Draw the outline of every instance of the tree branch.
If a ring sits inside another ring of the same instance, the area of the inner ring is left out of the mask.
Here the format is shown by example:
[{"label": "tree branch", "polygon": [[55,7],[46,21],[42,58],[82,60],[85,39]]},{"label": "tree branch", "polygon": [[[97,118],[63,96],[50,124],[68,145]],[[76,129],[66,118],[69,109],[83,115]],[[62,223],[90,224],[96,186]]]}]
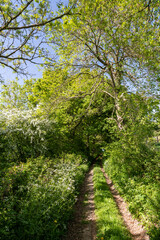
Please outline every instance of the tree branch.
[{"label": "tree branch", "polygon": [[[25,8],[21,8],[23,9],[17,14],[13,17],[11,17],[11,19],[7,22],[6,23],[3,27],[0,28],[0,31],[2,31],[6,29],[8,30],[9,28],[8,27],[11,22],[19,17],[25,10],[26,8],[27,10],[27,7],[34,1],[32,0],[31,0],[28,2],[27,3],[24,7]],[[11,27],[10,29],[12,29]]]}]

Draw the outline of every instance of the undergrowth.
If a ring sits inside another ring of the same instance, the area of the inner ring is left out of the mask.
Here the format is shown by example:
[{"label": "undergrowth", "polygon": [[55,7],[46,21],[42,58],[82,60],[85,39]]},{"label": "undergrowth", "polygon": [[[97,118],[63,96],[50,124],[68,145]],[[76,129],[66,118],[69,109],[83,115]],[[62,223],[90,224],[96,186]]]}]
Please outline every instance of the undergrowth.
[{"label": "undergrowth", "polygon": [[32,240],[51,239],[58,240],[62,237],[64,232],[66,229],[68,220],[72,213],[72,209],[77,197],[79,184],[83,181],[84,175],[88,168],[87,164],[83,162],[81,156],[77,156],[73,154],[68,154],[62,158],[53,160],[40,157],[36,159],[30,159],[25,163],[21,163],[18,165],[13,166],[9,168],[4,175],[0,183],[0,196],[1,200],[0,213],[0,239],[3,240]]},{"label": "undergrowth", "polygon": [[95,199],[94,197],[96,211],[95,209],[95,211],[97,219],[97,229],[98,227],[97,239],[112,240],[127,240],[131,239],[128,232],[123,223],[123,221],[119,213],[118,209],[110,191],[108,187],[104,176],[103,175],[99,166],[94,167],[94,174],[93,179],[94,183]]},{"label": "undergrowth", "polygon": [[[104,164],[104,168],[106,172],[112,180],[117,189],[121,195],[129,205],[129,209],[136,219],[137,219],[143,224],[147,231],[150,236],[150,240],[159,240],[160,238],[160,194],[159,171],[159,158],[152,159],[147,162],[143,161],[145,169],[141,174],[130,173],[130,164],[129,160],[127,165],[121,162],[121,164],[115,159],[108,158]],[[138,166],[135,171],[138,170]],[[118,159],[118,154],[117,157]]]}]

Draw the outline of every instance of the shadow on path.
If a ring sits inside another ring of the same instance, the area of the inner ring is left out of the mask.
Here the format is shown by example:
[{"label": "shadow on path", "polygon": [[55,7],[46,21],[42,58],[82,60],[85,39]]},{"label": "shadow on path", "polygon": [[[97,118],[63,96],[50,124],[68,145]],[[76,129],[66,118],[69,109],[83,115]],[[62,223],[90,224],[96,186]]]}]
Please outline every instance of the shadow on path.
[{"label": "shadow on path", "polygon": [[83,184],[76,204],[74,213],[73,220],[69,222],[68,227],[68,231],[67,235],[62,239],[65,240],[95,240],[96,238],[96,223],[95,212],[94,199],[93,178],[93,166],[92,166],[88,173],[87,173]]}]

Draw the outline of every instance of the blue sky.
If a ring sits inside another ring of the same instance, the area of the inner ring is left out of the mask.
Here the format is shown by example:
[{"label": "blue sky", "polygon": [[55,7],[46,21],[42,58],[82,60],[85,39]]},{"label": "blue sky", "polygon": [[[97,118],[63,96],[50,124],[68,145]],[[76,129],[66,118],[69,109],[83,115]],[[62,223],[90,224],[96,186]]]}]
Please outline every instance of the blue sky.
[{"label": "blue sky", "polygon": [[[1,65],[0,67],[0,73],[2,77],[2,79],[6,82],[11,81],[9,80],[14,80],[17,76],[17,74],[13,73],[14,72],[10,69],[6,67],[4,69]],[[40,78],[42,75],[42,71],[39,71],[37,66],[32,64],[28,64],[28,68],[27,66],[28,71],[32,76],[34,78]],[[21,75],[18,76],[19,81],[22,85],[23,82],[23,79],[25,79],[25,76]],[[29,78],[31,78],[30,76]]]}]

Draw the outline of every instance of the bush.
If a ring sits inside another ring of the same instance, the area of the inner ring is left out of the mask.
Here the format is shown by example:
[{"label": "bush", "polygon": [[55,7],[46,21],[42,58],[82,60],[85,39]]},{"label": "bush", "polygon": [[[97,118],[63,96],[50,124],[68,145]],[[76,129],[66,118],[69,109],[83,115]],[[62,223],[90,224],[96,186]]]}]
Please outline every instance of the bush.
[{"label": "bush", "polygon": [[[36,159],[29,159],[26,163],[22,163],[9,168],[2,180],[1,185],[1,193],[0,195],[2,202],[0,209],[0,240],[11,239],[32,239],[36,240],[43,239],[60,239],[67,226],[67,222],[71,215],[73,206],[76,200],[78,187],[84,176],[88,166],[84,164],[80,156],[71,154],[63,157],[64,158],[51,160],[40,157]],[[78,163],[74,160],[79,158]]]},{"label": "bush", "polygon": [[53,149],[55,135],[59,135],[56,131],[56,125],[54,121],[45,118],[41,116],[41,117],[36,113],[37,109],[29,110],[20,110],[15,108],[11,110],[5,110],[1,111],[0,116],[0,141],[1,139],[0,149],[2,153],[4,159],[8,161],[17,161],[15,162],[21,161],[25,162],[27,158],[31,157],[35,158],[41,155],[44,155],[50,151],[50,139],[52,135],[52,147]]},{"label": "bush", "polygon": [[[104,163],[104,168],[107,173],[111,178],[115,185],[116,185],[117,189],[124,199],[128,202],[130,211],[138,220],[142,222],[145,227],[150,235],[151,239],[159,240],[160,209],[160,201],[159,197],[160,195],[159,172],[159,160],[158,153],[153,159],[148,158],[147,161],[144,157],[143,161],[144,169],[140,166],[139,168],[136,162],[134,166],[131,162],[127,164],[127,162],[123,161],[124,156],[117,154],[117,163],[111,155]],[[132,162],[135,160],[133,157]],[[120,157],[123,157],[120,159],[118,159]]]}]

